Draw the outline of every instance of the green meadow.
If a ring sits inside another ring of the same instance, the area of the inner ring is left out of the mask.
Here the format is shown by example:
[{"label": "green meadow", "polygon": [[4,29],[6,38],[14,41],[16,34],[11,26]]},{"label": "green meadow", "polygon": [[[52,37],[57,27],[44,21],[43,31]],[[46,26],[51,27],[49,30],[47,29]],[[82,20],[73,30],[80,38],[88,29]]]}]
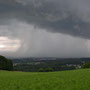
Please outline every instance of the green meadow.
[{"label": "green meadow", "polygon": [[0,71],[0,90],[90,90],[90,69],[81,69],[79,70],[68,71],[52,72],[14,72],[4,71]]}]

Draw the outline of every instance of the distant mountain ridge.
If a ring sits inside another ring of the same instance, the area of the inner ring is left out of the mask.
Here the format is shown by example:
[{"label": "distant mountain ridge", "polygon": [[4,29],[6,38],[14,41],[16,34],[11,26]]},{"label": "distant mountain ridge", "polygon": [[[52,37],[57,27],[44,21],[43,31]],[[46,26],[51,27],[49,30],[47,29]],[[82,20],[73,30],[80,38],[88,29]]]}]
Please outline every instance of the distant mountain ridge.
[{"label": "distant mountain ridge", "polygon": [[14,63],[19,62],[17,63],[21,62],[25,62],[38,61],[53,61],[66,62],[66,63],[71,62],[89,62],[90,60],[90,58],[60,58],[46,57],[29,57],[31,58],[28,57],[26,58],[12,58],[12,59]]}]

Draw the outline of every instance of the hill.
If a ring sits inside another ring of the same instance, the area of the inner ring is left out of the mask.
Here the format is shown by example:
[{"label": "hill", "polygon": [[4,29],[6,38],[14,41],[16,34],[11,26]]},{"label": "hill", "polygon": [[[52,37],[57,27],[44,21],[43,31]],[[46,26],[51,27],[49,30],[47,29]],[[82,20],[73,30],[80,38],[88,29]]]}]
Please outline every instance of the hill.
[{"label": "hill", "polygon": [[90,90],[90,69],[81,69],[79,70],[68,71],[52,72],[18,72],[4,71],[0,71],[0,90]]},{"label": "hill", "polygon": [[14,69],[16,71],[34,72],[37,72],[40,68],[47,69],[48,68],[52,68],[54,72],[55,71],[59,71],[70,70],[75,70],[77,68],[81,68],[84,63],[90,61],[90,58],[60,58],[46,57],[41,57],[43,58],[38,57],[38,58],[33,57],[31,58],[19,58],[13,59],[12,57]]}]

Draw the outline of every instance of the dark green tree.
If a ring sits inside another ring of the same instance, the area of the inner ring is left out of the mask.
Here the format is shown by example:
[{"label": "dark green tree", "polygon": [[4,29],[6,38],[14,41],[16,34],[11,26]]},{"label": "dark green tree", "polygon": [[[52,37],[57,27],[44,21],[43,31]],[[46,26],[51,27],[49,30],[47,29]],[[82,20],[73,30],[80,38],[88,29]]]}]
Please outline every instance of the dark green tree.
[{"label": "dark green tree", "polygon": [[13,70],[13,65],[12,60],[10,60],[6,58],[5,57],[0,55],[0,70],[9,70],[9,71]]},{"label": "dark green tree", "polygon": [[90,62],[86,62],[86,63],[82,65],[82,68],[90,68]]}]

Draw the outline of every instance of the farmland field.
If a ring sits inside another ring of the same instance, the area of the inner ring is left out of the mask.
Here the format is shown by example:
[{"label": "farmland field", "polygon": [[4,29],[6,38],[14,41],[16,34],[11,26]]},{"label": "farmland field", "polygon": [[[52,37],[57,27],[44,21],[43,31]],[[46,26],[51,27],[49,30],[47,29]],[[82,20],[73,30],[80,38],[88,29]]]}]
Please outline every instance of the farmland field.
[{"label": "farmland field", "polygon": [[4,71],[0,71],[0,90],[90,90],[90,69],[82,69],[80,70],[67,71],[53,72],[12,72]]}]

